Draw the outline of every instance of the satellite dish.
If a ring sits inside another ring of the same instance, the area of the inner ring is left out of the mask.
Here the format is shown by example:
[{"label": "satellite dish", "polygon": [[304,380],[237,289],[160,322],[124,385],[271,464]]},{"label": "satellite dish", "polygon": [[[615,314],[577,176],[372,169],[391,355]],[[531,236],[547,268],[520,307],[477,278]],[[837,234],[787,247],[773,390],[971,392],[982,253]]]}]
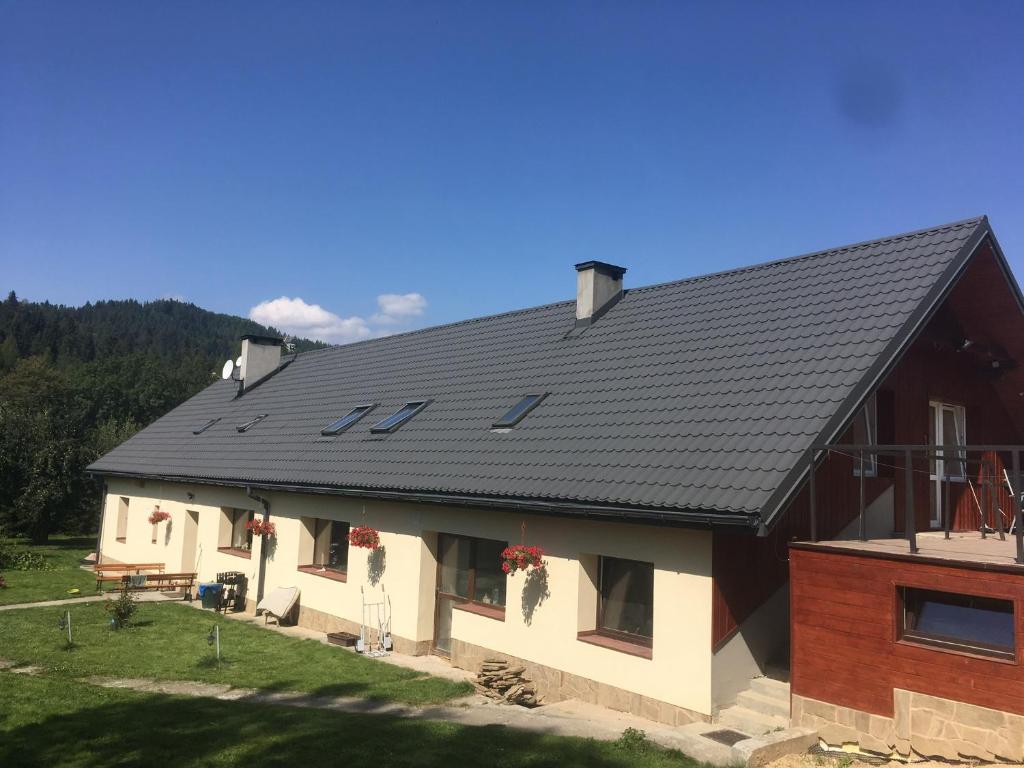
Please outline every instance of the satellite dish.
[{"label": "satellite dish", "polygon": [[228,380],[227,379],[231,378],[234,369],[235,363],[229,359],[225,363],[222,369],[222,379]]},{"label": "satellite dish", "polygon": [[242,357],[240,356],[235,360],[234,364],[235,366],[240,368],[242,364]]}]

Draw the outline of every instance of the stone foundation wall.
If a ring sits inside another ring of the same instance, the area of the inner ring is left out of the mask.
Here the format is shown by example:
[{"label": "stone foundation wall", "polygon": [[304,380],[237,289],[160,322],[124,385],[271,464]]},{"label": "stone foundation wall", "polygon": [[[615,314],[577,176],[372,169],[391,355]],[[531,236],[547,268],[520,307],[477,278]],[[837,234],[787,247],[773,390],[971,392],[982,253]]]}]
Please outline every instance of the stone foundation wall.
[{"label": "stone foundation wall", "polygon": [[499,658],[507,660],[513,665],[525,667],[524,676],[535,684],[539,695],[543,696],[545,704],[570,699],[574,699],[637,715],[668,725],[683,725],[695,722],[706,722],[711,719],[693,711],[587,678],[506,654],[497,652],[453,638],[450,646],[452,665],[478,673],[485,658]]},{"label": "stone foundation wall", "polygon": [[1024,716],[900,689],[894,689],[894,717],[881,716],[796,695],[792,696],[792,721],[794,725],[815,728],[822,740],[834,747],[854,745],[865,751],[887,756],[895,754],[913,759],[936,758],[951,760],[975,760],[1024,763]]}]

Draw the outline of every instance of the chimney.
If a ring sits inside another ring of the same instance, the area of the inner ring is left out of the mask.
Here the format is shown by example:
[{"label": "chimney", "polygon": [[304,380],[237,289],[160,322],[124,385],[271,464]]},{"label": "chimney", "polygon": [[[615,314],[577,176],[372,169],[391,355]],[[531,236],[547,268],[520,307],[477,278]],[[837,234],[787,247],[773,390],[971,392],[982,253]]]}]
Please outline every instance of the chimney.
[{"label": "chimney", "polygon": [[240,379],[240,391],[243,392],[279,368],[281,359],[282,339],[274,337],[247,334],[242,336],[241,359],[239,375]]},{"label": "chimney", "polygon": [[627,269],[599,261],[588,261],[574,265],[577,272],[577,292],[576,323],[578,327],[592,324],[622,297],[622,278]]}]

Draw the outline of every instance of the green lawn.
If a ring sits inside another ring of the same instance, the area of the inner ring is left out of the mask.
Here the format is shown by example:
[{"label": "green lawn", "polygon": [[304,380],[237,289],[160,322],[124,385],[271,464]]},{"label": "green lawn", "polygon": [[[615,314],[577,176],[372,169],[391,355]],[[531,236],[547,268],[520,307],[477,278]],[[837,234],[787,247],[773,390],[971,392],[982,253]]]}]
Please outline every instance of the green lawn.
[{"label": "green lawn", "polygon": [[645,743],[628,746],[591,740],[543,735],[496,726],[475,727],[374,715],[358,715],[272,705],[175,697],[99,688],[67,680],[36,678],[0,672],[0,766],[94,768],[101,766],[245,766],[249,768],[335,765],[358,768],[455,765],[512,768],[538,768],[545,766],[604,768],[697,768],[701,765],[680,754]]},{"label": "green lawn", "polygon": [[[104,603],[86,603],[70,606],[75,647],[70,652],[64,648],[66,637],[58,630],[57,621],[64,607],[24,608],[0,613],[0,657],[40,666],[60,677],[115,676],[227,683],[233,686],[374,698],[418,704],[437,703],[471,693],[469,684],[431,677],[310,640],[301,640],[176,603],[139,603],[134,626],[121,630],[111,630]],[[216,666],[207,637],[215,621],[221,627],[222,663]]]},{"label": "green lawn", "polygon": [[[96,549],[96,538],[74,538],[54,536],[47,545],[31,547],[36,551],[41,552],[55,569],[44,571],[23,571],[7,570],[2,573],[9,587],[0,591],[0,605],[60,599],[95,594],[95,578],[93,574],[79,568],[80,559]],[[80,589],[80,595],[69,594],[67,590],[75,588]]]}]

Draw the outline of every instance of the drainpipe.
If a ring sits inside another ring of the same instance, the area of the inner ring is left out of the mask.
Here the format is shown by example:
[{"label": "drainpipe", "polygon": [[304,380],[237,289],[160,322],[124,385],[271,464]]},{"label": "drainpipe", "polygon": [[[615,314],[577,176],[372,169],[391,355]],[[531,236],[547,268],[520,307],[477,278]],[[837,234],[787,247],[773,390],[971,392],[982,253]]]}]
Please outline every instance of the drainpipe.
[{"label": "drainpipe", "polygon": [[102,548],[103,534],[105,522],[105,515],[108,487],[104,477],[101,481],[101,506],[100,513],[99,530],[97,542],[96,559],[94,566],[100,564],[102,556]]},{"label": "drainpipe", "polygon": [[[261,543],[261,548],[259,560],[257,580],[257,595],[256,600],[257,604],[263,599],[264,593],[267,555],[268,555],[267,539],[265,537]],[[253,493],[250,486],[246,486],[245,490],[247,497],[261,503],[264,509],[263,516],[263,523],[269,522],[270,514],[270,500]]]}]

